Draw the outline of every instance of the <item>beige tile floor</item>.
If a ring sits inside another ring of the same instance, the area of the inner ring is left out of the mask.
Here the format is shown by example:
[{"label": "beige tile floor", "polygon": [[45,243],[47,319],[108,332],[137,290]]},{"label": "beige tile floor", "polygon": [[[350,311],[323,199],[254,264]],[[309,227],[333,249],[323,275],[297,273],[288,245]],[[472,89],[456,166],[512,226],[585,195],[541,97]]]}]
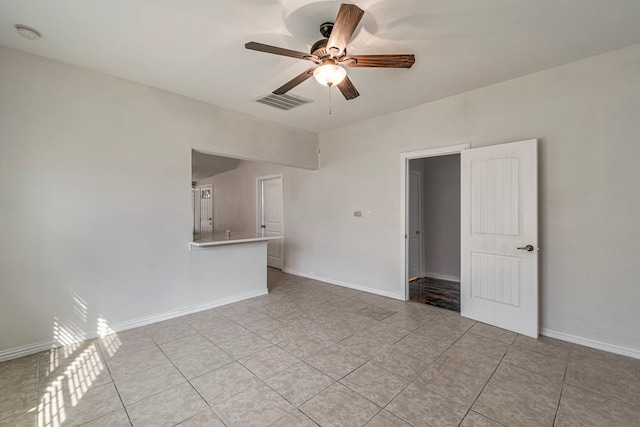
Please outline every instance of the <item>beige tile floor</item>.
[{"label": "beige tile floor", "polygon": [[269,295],[26,357],[0,364],[0,426],[244,426],[528,426],[640,426],[640,361],[546,338],[535,340],[460,317],[457,313],[411,302],[406,303],[269,270]]}]

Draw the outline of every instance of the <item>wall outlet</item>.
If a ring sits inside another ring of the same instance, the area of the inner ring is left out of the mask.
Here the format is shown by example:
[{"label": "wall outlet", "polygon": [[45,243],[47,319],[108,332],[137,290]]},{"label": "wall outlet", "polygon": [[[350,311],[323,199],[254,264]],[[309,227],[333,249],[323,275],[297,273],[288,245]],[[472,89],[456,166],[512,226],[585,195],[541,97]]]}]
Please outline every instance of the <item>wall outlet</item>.
[{"label": "wall outlet", "polygon": [[372,217],[372,210],[371,212],[370,210],[366,212],[366,215],[367,219],[371,219]]}]

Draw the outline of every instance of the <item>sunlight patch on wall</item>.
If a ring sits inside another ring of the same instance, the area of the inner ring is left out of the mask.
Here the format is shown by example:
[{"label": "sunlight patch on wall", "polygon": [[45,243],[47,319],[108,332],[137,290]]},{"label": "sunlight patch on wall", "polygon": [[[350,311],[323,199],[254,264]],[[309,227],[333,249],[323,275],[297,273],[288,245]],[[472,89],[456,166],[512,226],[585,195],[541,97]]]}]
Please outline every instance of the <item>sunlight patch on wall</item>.
[{"label": "sunlight patch on wall", "polygon": [[108,325],[106,319],[102,318],[98,318],[98,322],[97,331],[99,337],[101,337],[100,341],[103,347],[103,351],[104,349],[110,357],[113,357],[118,350],[122,343],[117,334]]},{"label": "sunlight patch on wall", "polygon": [[56,316],[53,320],[53,340],[54,344],[62,346],[65,352],[65,358],[76,350],[80,344],[84,340],[85,334],[80,329],[72,325],[62,325]]}]

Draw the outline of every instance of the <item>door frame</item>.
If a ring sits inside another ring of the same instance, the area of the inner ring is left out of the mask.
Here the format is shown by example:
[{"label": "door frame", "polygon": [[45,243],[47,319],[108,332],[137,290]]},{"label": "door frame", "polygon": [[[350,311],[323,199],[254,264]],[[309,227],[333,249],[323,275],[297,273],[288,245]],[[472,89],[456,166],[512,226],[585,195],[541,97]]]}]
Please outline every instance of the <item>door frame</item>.
[{"label": "door frame", "polygon": [[[256,234],[261,236],[262,230],[262,221],[263,217],[262,200],[261,185],[263,181],[280,178],[281,182],[281,198],[280,196],[281,204],[281,234],[283,237],[285,232],[284,209],[284,178],[282,173],[256,177]],[[280,249],[280,258],[282,262],[282,271],[284,271],[284,236],[282,242]]]},{"label": "door frame", "polygon": [[401,287],[404,291],[404,297],[405,301],[409,300],[408,267],[408,245],[409,209],[408,205],[409,197],[408,193],[409,187],[408,183],[409,177],[409,161],[420,158],[441,156],[453,154],[458,154],[464,150],[472,148],[470,143],[461,144],[401,153],[400,182],[400,225],[401,223],[400,237]]}]

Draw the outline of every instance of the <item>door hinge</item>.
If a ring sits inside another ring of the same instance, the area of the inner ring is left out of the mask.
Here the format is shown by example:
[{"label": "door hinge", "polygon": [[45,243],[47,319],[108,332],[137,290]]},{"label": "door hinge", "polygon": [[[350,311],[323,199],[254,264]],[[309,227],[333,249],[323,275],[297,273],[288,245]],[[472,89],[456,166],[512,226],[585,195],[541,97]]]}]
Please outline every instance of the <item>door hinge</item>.
[{"label": "door hinge", "polygon": [[407,233],[406,235],[405,233],[404,238],[407,239],[408,237]]}]

